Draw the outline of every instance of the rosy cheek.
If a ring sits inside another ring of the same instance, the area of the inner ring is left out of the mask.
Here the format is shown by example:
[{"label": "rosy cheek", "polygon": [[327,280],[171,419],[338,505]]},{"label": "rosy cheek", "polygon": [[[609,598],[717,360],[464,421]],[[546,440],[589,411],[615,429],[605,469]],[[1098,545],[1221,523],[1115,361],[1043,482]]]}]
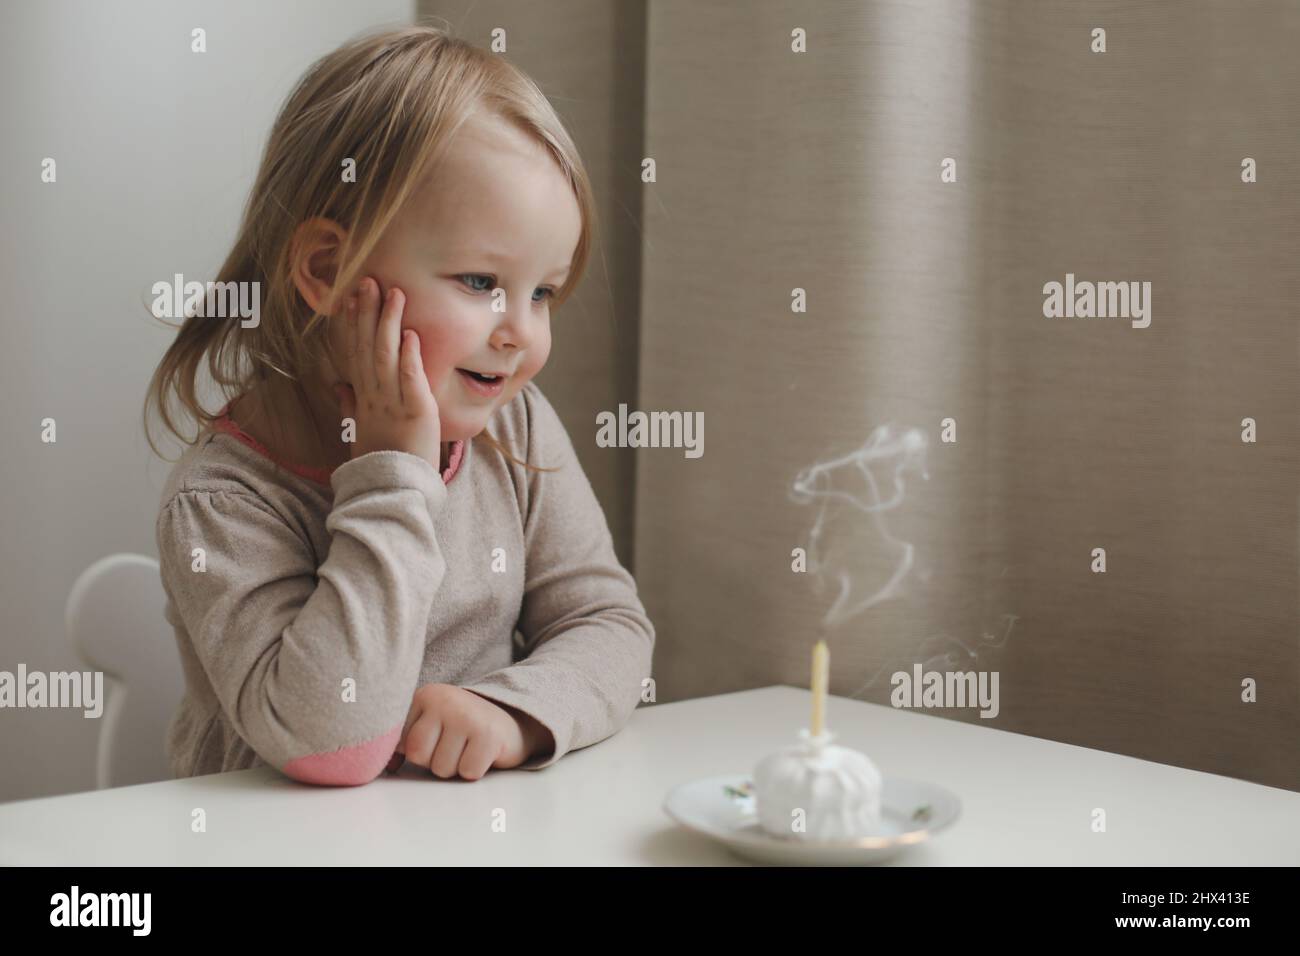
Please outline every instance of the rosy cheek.
[{"label": "rosy cheek", "polygon": [[445,335],[441,330],[426,323],[413,327],[419,337],[419,343],[422,362],[427,370],[431,372],[442,367],[446,364],[450,349]]},{"label": "rosy cheek", "polygon": [[543,348],[538,350],[534,355],[532,361],[530,361],[528,370],[530,378],[538,373],[545,364],[549,356],[550,344],[548,341]]}]

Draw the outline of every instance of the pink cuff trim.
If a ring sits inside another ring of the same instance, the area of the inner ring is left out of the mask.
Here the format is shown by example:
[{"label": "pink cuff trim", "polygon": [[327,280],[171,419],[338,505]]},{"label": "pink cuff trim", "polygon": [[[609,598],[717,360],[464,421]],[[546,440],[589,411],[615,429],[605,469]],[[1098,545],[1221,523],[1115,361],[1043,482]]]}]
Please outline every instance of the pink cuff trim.
[{"label": "pink cuff trim", "polygon": [[443,470],[442,477],[444,484],[449,483],[452,478],[458,472],[463,456],[465,449],[465,444],[464,440],[458,440],[452,443],[449,456],[447,469]]},{"label": "pink cuff trim", "polygon": [[[285,461],[277,458],[263,445],[243,430],[228,416],[232,401],[221,409],[214,424],[218,431],[228,434],[269,459],[281,465],[294,474],[321,485],[329,486],[334,469],[313,468]],[[447,485],[458,472],[465,450],[465,441],[459,440],[452,443],[449,455],[448,467],[441,472],[443,483]]]},{"label": "pink cuff trim", "polygon": [[362,785],[375,779],[388,763],[400,739],[402,724],[379,737],[367,742],[327,753],[312,754],[292,760],[284,766],[283,773],[302,782],[321,785],[344,786]]}]

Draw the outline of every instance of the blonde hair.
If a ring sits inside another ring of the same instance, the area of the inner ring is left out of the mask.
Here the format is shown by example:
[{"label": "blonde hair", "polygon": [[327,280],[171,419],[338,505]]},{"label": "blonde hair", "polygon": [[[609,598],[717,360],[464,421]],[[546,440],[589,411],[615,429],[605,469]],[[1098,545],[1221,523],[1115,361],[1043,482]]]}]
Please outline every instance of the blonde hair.
[{"label": "blonde hair", "polygon": [[[196,396],[197,376],[205,355],[210,376],[230,401],[257,383],[282,376],[308,422],[314,419],[302,378],[321,360],[329,317],[305,303],[291,279],[296,253],[293,233],[301,222],[318,216],[334,220],[346,229],[333,286],[336,297],[359,282],[362,265],[398,211],[442,157],[460,126],[477,113],[506,119],[547,149],[569,181],[580,209],[582,225],[569,276],[553,297],[553,307],[563,304],[582,276],[593,240],[594,202],[589,179],[573,142],[544,95],[525,73],[501,58],[433,26],[415,26],[358,37],[315,62],[287,98],[273,127],[233,245],[215,282],[260,282],[260,323],[247,328],[234,321],[188,314],[179,325],[177,334],[152,376],[144,406],[144,428],[151,448],[159,455],[149,431],[149,404],[156,404],[165,427],[188,445],[219,418],[203,410]],[[180,432],[167,406],[172,393],[201,430],[190,440]],[[517,459],[485,429],[479,437],[511,461],[535,471],[550,471]],[[342,181],[342,162],[353,157],[362,173],[354,184]],[[320,431],[309,429],[320,446]]]}]

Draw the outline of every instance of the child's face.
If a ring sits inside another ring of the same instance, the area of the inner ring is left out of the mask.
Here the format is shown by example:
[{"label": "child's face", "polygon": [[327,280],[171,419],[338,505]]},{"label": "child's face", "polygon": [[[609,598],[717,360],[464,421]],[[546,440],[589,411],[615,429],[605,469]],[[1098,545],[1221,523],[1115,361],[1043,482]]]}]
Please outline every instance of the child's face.
[{"label": "child's face", "polygon": [[[442,442],[471,438],[482,431],[495,411],[506,404],[544,365],[550,352],[550,290],[558,290],[565,279],[580,236],[580,211],[572,190],[558,166],[542,146],[502,120],[475,117],[464,125],[432,178],[399,213],[366,262],[363,274],[377,280],[382,294],[396,285],[407,297],[401,326],[418,333],[424,370],[440,412]],[[495,397],[476,393],[458,369],[507,375],[503,389]],[[504,290],[504,311],[493,311],[493,287]]]}]

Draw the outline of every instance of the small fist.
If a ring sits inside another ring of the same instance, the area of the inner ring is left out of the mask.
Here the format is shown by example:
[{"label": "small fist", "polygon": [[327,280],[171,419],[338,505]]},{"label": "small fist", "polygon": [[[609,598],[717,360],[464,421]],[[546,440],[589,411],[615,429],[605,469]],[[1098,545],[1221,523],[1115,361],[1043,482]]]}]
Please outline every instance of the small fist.
[{"label": "small fist", "polygon": [[537,723],[472,692],[453,685],[435,683],[422,686],[415,692],[390,769],[400,768],[402,759],[429,769],[436,776],[446,779],[458,776],[470,781],[479,779],[492,767],[507,769],[526,762],[536,741],[531,727]]}]

